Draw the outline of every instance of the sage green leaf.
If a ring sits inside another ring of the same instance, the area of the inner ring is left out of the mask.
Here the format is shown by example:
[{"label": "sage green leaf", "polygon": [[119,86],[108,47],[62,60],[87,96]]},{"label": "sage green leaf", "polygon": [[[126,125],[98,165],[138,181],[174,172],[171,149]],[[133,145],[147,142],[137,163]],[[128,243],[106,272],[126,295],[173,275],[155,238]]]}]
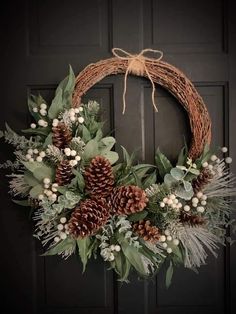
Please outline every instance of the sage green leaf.
[{"label": "sage green leaf", "polygon": [[119,158],[119,156],[117,152],[112,151],[108,151],[106,152],[102,152],[101,155],[108,159],[111,164],[112,165],[116,163]]},{"label": "sage green leaf", "polygon": [[170,287],[173,275],[173,269],[174,271],[172,261],[170,261],[170,263],[166,273],[166,277],[165,282],[167,288],[168,288]]},{"label": "sage green leaf", "polygon": [[40,135],[47,136],[49,133],[51,129],[50,127],[38,127],[40,128],[32,129],[32,128],[21,130],[23,133],[27,134],[31,134]]},{"label": "sage green leaf", "polygon": [[52,144],[52,137],[53,133],[51,131],[46,138],[44,142],[43,147],[46,148],[47,146]]},{"label": "sage green leaf", "polygon": [[100,144],[99,147],[101,151],[101,153],[108,152],[111,150],[114,145],[115,145],[116,141],[114,137],[104,137],[106,138],[102,138],[102,139],[99,144]]},{"label": "sage green leaf", "polygon": [[35,161],[33,162],[22,162],[22,163],[25,167],[27,169],[32,172],[34,172],[36,168],[40,167],[41,163]]},{"label": "sage green leaf", "polygon": [[192,168],[188,171],[191,173],[197,176],[201,173],[200,172],[198,169]]},{"label": "sage green leaf", "polygon": [[82,128],[82,140],[86,143],[91,140],[91,135],[89,131],[85,125],[83,125]]},{"label": "sage green leaf", "polygon": [[54,119],[57,118],[60,112],[63,111],[63,103],[62,96],[63,92],[61,88],[59,86],[56,91],[56,94],[48,111],[48,115],[50,119]]},{"label": "sage green leaf", "polygon": [[28,185],[33,187],[41,183],[33,176],[32,172],[28,171],[25,171],[24,176],[24,180]]},{"label": "sage green leaf", "polygon": [[83,265],[83,272],[85,271],[88,259],[88,255],[90,243],[91,242],[89,237],[84,237],[86,238],[81,238],[77,239],[77,245],[79,250],[79,254]]},{"label": "sage green leaf", "polygon": [[56,90],[56,95],[61,88],[62,92],[62,96],[63,108],[69,109],[70,107],[71,109],[72,99],[72,94],[74,90],[75,84],[75,76],[71,66],[69,66],[69,75],[62,81],[61,81]]},{"label": "sage green leaf", "polygon": [[129,215],[128,218],[129,221],[134,222],[141,220],[143,220],[148,214],[149,213],[145,210],[142,210],[142,211]]},{"label": "sage green leaf", "polygon": [[81,192],[83,192],[85,187],[85,183],[83,175],[79,172],[78,172],[76,176],[77,180],[78,186]]},{"label": "sage green leaf", "polygon": [[123,153],[123,157],[125,164],[126,162],[126,167],[129,168],[132,166],[134,160],[132,159],[134,159],[134,155],[133,154],[130,156],[126,149],[124,148],[126,147],[121,146]]},{"label": "sage green leaf", "polygon": [[95,140],[94,139],[90,140],[85,146],[84,149],[83,158],[88,161],[89,160],[98,155],[99,155],[98,142]]},{"label": "sage green leaf", "polygon": [[156,171],[153,172],[149,175],[147,177],[144,181],[143,184],[143,188],[145,189],[151,186],[151,185],[156,183],[157,178]]},{"label": "sage green leaf", "polygon": [[33,198],[38,198],[39,195],[43,193],[43,189],[42,185],[39,184],[35,186],[30,190],[30,196]]},{"label": "sage green leaf", "polygon": [[12,201],[18,205],[26,207],[29,207],[30,205],[28,199],[26,200],[16,200],[12,199]]},{"label": "sage green leaf", "polygon": [[33,171],[33,176],[34,174],[35,178],[41,181],[42,180],[45,178],[49,178],[52,182],[52,180],[54,176],[54,169],[42,163],[41,162],[41,166],[40,166]]},{"label": "sage green leaf", "polygon": [[137,248],[134,247],[129,245],[127,242],[124,241],[120,243],[123,252],[126,257],[130,263],[141,275],[146,276],[147,274],[142,260],[141,255]]},{"label": "sage green leaf", "polygon": [[96,133],[96,134],[95,138],[98,143],[103,137],[103,133],[101,129],[98,129]]},{"label": "sage green leaf", "polygon": [[170,172],[170,173],[174,179],[178,180],[178,181],[183,179],[184,175],[185,175],[184,171],[180,169],[175,167],[176,168],[172,168]]},{"label": "sage green leaf", "polygon": [[158,168],[160,176],[163,178],[164,178],[165,174],[169,173],[172,168],[172,166],[170,162],[166,156],[162,153],[161,152],[158,147],[155,157],[155,162]]},{"label": "sage green leaf", "polygon": [[[38,108],[39,103],[38,102],[36,96],[30,95],[30,97],[28,99],[28,107],[29,111],[35,120],[36,121],[37,121],[42,118],[41,117],[39,113],[40,112],[35,112],[34,113],[33,108]],[[43,99],[41,103],[44,103],[45,102]]]},{"label": "sage green leaf", "polygon": [[49,256],[53,255],[60,254],[65,251],[68,250],[74,250],[76,245],[76,244],[75,240],[70,238],[66,238],[66,239],[60,242],[47,251],[41,256]]},{"label": "sage green leaf", "polygon": [[185,165],[187,159],[188,151],[187,146],[184,146],[181,150],[178,156],[177,166],[178,164],[178,166],[182,166]]}]

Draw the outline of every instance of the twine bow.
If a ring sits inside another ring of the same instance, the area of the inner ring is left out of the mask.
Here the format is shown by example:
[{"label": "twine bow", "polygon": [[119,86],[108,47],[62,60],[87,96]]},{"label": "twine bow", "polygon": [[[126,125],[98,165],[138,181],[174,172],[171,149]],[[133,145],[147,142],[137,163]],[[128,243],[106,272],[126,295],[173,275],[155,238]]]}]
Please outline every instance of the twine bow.
[{"label": "twine bow", "polygon": [[[152,103],[155,111],[158,112],[158,110],[155,101],[155,85],[151,76],[148,69],[147,70],[146,62],[150,62],[154,64],[161,60],[163,56],[163,52],[158,50],[150,49],[144,49],[138,54],[132,54],[120,48],[113,48],[112,51],[113,55],[118,58],[122,60],[126,60],[128,61],[128,65],[125,74],[124,80],[123,101],[123,109],[122,113],[124,114],[126,109],[126,99],[127,81],[127,77],[129,73],[131,73],[138,76],[143,76],[146,72],[146,74],[152,85]],[[148,53],[146,52],[158,53],[160,57],[154,58],[145,57],[145,53]],[[121,52],[124,56],[120,55]]]}]

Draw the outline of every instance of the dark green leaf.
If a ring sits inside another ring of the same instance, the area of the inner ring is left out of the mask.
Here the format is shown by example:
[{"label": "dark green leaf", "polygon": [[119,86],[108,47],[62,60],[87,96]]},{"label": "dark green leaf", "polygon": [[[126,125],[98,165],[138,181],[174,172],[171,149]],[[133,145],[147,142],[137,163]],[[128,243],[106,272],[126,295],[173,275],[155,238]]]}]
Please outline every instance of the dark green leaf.
[{"label": "dark green leaf", "polygon": [[143,188],[145,189],[151,186],[151,185],[156,183],[157,178],[156,171],[153,172],[147,176],[148,177],[144,180],[143,184]]},{"label": "dark green leaf", "polygon": [[168,288],[170,287],[173,275],[173,265],[171,260],[170,263],[166,273],[166,277],[165,282],[167,288]]},{"label": "dark green leaf", "polygon": [[186,163],[188,152],[187,146],[184,146],[181,150],[178,157],[177,165],[182,166],[186,164]]},{"label": "dark green leaf", "polygon": [[172,168],[173,168],[170,162],[164,154],[160,152],[159,148],[158,147],[155,157],[155,162],[158,168],[159,173],[162,178],[164,178],[165,174],[169,173]]},{"label": "dark green leaf", "polygon": [[85,125],[83,125],[82,128],[82,140],[86,143],[91,140],[91,135],[89,131]]},{"label": "dark green leaf", "polygon": [[28,207],[30,206],[28,199],[26,200],[16,200],[12,199],[12,201],[18,205]]},{"label": "dark green leaf", "polygon": [[23,133],[30,134],[40,135],[47,136],[49,133],[51,129],[50,127],[38,127],[40,128],[33,129],[31,128],[22,130]]},{"label": "dark green leaf", "polygon": [[63,92],[61,88],[59,86],[56,91],[56,93],[51,105],[48,111],[48,115],[50,119],[54,119],[58,117],[59,113],[64,109],[63,106],[62,96]]}]

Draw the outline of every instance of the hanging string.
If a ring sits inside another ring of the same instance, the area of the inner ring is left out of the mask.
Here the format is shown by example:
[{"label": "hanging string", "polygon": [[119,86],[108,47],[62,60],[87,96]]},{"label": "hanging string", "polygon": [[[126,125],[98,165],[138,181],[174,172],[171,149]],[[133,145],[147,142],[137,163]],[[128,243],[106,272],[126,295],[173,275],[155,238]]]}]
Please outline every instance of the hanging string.
[{"label": "hanging string", "polygon": [[[125,74],[124,80],[123,101],[123,109],[122,113],[124,114],[126,109],[126,100],[127,82],[127,78],[129,73],[139,76],[144,76],[144,74],[146,74],[152,85],[152,103],[155,111],[158,112],[158,110],[155,101],[155,85],[151,76],[146,66],[146,62],[150,62],[154,64],[159,62],[162,58],[163,56],[163,52],[158,50],[150,49],[144,49],[138,54],[132,54],[120,48],[113,48],[112,51],[113,55],[119,59],[128,61],[128,65]],[[157,58],[153,58],[147,57],[144,55],[151,52],[152,53],[160,54]]]}]

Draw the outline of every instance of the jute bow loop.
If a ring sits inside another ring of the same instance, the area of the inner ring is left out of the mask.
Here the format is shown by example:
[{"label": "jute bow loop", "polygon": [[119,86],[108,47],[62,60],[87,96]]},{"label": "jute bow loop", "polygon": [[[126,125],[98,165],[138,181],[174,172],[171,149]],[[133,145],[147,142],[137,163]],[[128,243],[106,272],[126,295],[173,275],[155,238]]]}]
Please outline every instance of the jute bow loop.
[{"label": "jute bow loop", "polygon": [[[138,76],[142,76],[146,74],[152,85],[152,103],[154,108],[157,113],[158,110],[155,101],[155,85],[151,76],[146,66],[146,62],[150,62],[154,64],[161,60],[163,56],[163,52],[158,50],[150,49],[144,49],[138,54],[132,54],[120,48],[113,48],[112,51],[113,55],[118,58],[122,60],[126,60],[128,61],[128,65],[125,74],[124,81],[123,102],[123,109],[122,113],[124,114],[126,109],[126,99],[127,81],[127,77],[129,73],[131,73]],[[150,52],[152,53],[159,54],[159,57],[155,58],[146,57],[145,54]]]}]

